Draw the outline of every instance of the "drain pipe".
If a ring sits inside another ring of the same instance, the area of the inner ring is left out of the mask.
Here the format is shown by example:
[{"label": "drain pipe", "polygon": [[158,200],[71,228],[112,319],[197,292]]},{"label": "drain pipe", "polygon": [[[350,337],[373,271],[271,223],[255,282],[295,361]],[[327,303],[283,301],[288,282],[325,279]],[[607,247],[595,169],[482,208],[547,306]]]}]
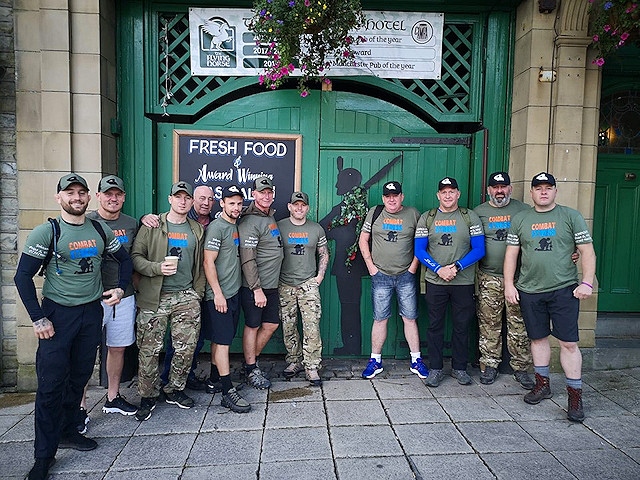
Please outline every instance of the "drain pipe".
[{"label": "drain pipe", "polygon": [[487,181],[488,153],[488,149],[489,133],[488,128],[484,127],[483,130],[483,143],[482,166],[482,174],[481,203],[484,203],[486,200],[486,189]]}]

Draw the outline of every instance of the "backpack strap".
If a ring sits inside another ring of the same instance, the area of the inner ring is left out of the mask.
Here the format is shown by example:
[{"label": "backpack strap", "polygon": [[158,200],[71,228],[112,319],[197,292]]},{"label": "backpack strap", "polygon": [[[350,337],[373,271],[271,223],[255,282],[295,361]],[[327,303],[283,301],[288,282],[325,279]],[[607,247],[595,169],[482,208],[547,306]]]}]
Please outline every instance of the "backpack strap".
[{"label": "backpack strap", "polygon": [[105,250],[106,250],[107,245],[107,241],[106,234],[100,222],[96,220],[92,219],[90,219],[93,225],[93,226],[100,236],[102,238]]},{"label": "backpack strap", "polygon": [[384,204],[378,204],[376,206],[372,216],[371,227],[371,233],[368,241],[370,253],[371,253],[372,247],[372,243],[373,235],[372,237],[373,230],[373,226],[375,222],[381,214],[384,208]]},{"label": "backpack strap", "polygon": [[[38,273],[39,276],[44,276],[48,265],[53,257],[54,252],[58,253],[57,252],[57,243],[59,239],[60,235],[60,226],[56,218],[47,218],[48,222],[52,225],[52,235],[51,239],[46,256],[43,260],[41,267]],[[60,271],[57,267],[55,271]]]}]

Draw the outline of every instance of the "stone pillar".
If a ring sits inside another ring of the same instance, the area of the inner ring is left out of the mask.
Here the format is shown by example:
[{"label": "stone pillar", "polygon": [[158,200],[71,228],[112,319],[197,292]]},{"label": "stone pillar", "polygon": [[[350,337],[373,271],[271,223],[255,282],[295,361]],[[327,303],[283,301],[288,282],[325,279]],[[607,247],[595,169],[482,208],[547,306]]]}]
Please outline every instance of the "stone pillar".
[{"label": "stone pillar", "polygon": [[[558,203],[578,209],[583,215],[591,229],[593,225],[597,147],[597,131],[601,72],[591,63],[593,56],[588,48],[591,40],[587,32],[589,3],[582,0],[565,0],[559,3],[559,8],[551,14],[539,14],[537,0],[528,0],[519,5],[517,12],[514,75],[510,163],[509,167],[514,181],[514,196],[530,203],[529,188],[531,177],[541,171],[550,171],[558,181]],[[580,347],[595,347],[595,328],[598,297],[594,295],[591,299],[581,302],[580,325]],[[556,82],[539,82],[540,69],[556,71]],[[558,350],[554,349],[554,366],[559,367]]]},{"label": "stone pillar", "polygon": [[[59,208],[54,199],[55,187],[59,177],[72,170],[86,177],[93,194],[102,174],[103,166],[112,166],[109,173],[115,173],[115,141],[109,131],[109,120],[115,116],[115,2],[95,0],[14,1],[16,76],[16,160],[18,173],[19,235],[17,249],[21,250],[27,235],[34,227],[59,213]],[[16,383],[19,390],[34,390],[36,385],[35,368],[35,352],[37,344],[30,320],[22,304],[18,302],[17,313],[18,370]],[[88,209],[96,209],[96,203],[93,199]]]}]

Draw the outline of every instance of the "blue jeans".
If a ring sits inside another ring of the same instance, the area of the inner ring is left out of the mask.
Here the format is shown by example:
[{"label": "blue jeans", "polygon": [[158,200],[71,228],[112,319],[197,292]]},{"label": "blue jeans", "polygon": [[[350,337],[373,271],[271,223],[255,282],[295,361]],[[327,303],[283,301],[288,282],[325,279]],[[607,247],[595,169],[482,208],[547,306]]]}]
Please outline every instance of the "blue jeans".
[{"label": "blue jeans", "polygon": [[391,314],[391,304],[394,291],[395,292],[399,308],[399,313],[403,318],[411,320],[416,320],[418,316],[417,299],[417,293],[415,275],[407,271],[399,275],[387,275],[379,271],[371,277],[371,286],[373,309],[373,316],[375,321],[387,320]]}]

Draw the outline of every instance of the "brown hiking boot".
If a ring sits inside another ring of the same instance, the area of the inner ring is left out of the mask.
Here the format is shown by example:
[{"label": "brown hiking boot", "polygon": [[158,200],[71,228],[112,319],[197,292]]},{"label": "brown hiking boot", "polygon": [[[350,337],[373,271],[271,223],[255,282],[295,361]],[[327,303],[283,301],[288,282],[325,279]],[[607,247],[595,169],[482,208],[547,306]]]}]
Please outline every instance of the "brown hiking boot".
[{"label": "brown hiking boot", "polygon": [[582,422],[585,417],[583,409],[582,394],[582,389],[577,389],[567,386],[568,397],[568,401],[567,418],[571,421],[578,422]]},{"label": "brown hiking boot", "polygon": [[550,399],[552,396],[551,390],[550,390],[549,377],[544,377],[535,372],[535,377],[536,383],[533,389],[529,393],[525,394],[524,399],[526,403],[534,405],[539,403],[543,399]]}]

